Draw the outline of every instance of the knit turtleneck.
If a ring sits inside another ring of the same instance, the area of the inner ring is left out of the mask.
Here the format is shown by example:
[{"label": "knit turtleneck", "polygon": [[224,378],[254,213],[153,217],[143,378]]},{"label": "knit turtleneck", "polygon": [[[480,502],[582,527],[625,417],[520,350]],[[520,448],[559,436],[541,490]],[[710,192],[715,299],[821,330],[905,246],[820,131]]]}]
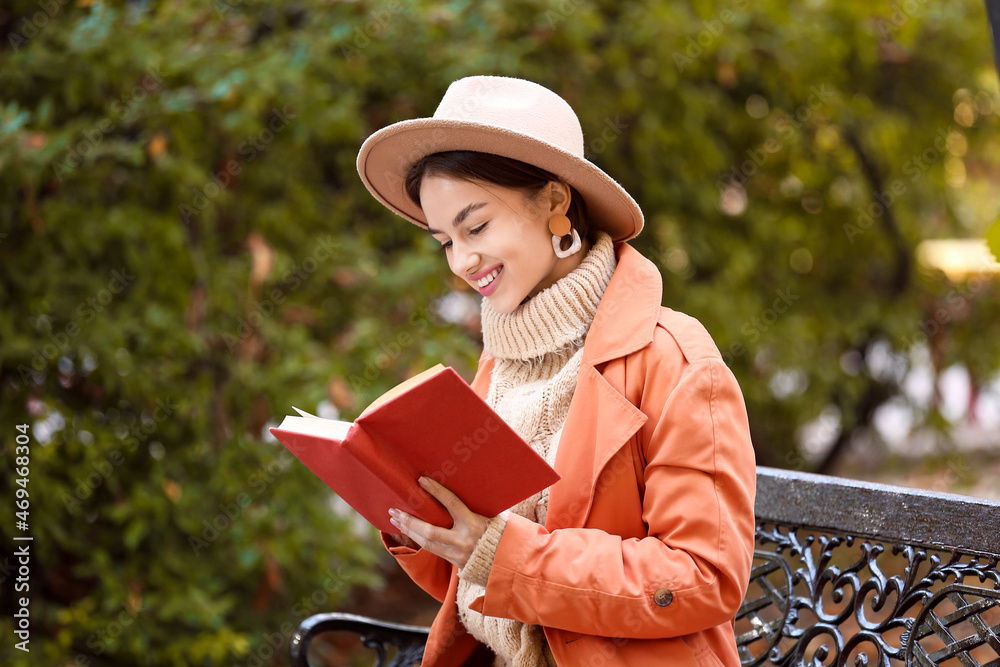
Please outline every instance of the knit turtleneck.
[{"label": "knit turtleneck", "polygon": [[616,266],[613,243],[607,234],[600,232],[597,241],[577,268],[509,313],[501,314],[493,309],[488,299],[482,299],[482,325],[485,351],[495,358],[524,360],[535,359],[579,342],[587,332],[596,312],[599,302]]},{"label": "knit turtleneck", "polygon": [[[485,298],[482,307],[484,350],[495,359],[487,402],[520,436],[551,464],[554,460],[563,426],[575,389],[586,336],[617,263],[611,238],[602,231],[593,247],[577,268],[508,314],[496,313]],[[488,521],[486,532],[477,544],[467,564],[460,572],[457,602],[461,621],[473,636],[490,646],[496,655],[495,667],[534,667],[555,665],[540,627],[502,618],[486,617],[468,608],[472,601],[484,593],[495,554],[510,511],[538,523],[544,523],[547,511],[548,493],[547,488]]]}]

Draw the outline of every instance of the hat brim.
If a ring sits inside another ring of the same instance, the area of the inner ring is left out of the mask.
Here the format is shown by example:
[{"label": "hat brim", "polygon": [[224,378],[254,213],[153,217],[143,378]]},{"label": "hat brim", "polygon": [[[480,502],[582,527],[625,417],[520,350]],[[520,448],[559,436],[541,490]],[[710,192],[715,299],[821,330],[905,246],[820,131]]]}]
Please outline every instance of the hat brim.
[{"label": "hat brim", "polygon": [[405,190],[405,177],[412,165],[421,158],[434,153],[460,150],[482,152],[515,159],[545,169],[575,188],[585,200],[590,225],[609,233],[615,242],[630,240],[642,230],[643,216],[638,204],[617,182],[588,160],[544,141],[497,126],[478,122],[447,119],[422,118],[399,122],[375,132],[363,143],[357,159],[357,168],[363,182],[374,197],[400,216],[424,228],[428,226],[421,209],[410,199]]}]

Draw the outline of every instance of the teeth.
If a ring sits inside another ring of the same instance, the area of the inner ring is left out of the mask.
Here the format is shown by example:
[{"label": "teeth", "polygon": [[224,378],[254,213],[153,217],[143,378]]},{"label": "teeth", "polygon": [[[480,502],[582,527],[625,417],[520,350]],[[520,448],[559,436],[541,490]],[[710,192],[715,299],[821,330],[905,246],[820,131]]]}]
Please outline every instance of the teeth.
[{"label": "teeth", "polygon": [[500,272],[500,268],[497,268],[489,274],[477,281],[477,285],[481,288],[486,286],[491,283]]}]

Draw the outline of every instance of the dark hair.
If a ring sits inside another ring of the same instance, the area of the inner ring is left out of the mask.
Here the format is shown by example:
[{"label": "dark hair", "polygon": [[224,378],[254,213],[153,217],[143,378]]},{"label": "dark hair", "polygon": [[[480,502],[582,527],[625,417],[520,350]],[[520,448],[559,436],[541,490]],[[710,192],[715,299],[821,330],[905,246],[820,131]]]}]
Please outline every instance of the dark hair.
[{"label": "dark hair", "polygon": [[[472,151],[447,151],[428,155],[417,161],[410,169],[405,179],[405,188],[409,197],[420,207],[420,186],[424,177],[438,175],[467,180],[475,180],[522,191],[527,198],[534,200],[549,181],[563,182],[552,173],[521,161],[492,154]],[[586,217],[586,206],[582,196],[570,185],[571,202],[566,215],[582,239],[586,238],[592,243],[597,242],[591,233]]]}]

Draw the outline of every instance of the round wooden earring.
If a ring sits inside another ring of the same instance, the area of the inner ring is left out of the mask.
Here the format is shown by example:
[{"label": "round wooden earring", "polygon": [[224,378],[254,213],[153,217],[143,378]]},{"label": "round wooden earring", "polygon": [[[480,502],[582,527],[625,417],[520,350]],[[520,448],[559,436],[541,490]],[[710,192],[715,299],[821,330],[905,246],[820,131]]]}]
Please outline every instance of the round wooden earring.
[{"label": "round wooden earring", "polygon": [[567,216],[559,214],[551,216],[548,222],[548,228],[551,234],[560,237],[564,236],[570,233],[572,227],[571,222]]}]

